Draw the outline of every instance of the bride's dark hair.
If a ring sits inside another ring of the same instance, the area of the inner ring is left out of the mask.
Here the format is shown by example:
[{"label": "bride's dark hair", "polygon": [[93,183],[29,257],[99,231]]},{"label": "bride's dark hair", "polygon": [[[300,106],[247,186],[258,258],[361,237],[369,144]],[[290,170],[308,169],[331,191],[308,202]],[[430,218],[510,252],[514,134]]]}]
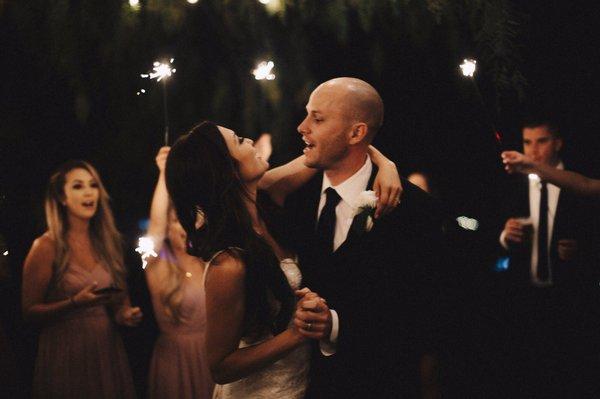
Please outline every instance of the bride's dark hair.
[{"label": "bride's dark hair", "polygon": [[[244,337],[255,337],[267,331],[278,333],[286,328],[294,308],[294,297],[276,256],[264,239],[255,232],[250,215],[244,202],[251,198],[239,175],[238,163],[230,154],[225,141],[217,126],[213,122],[205,121],[193,128],[173,145],[168,156],[166,166],[166,183],[180,222],[187,234],[189,254],[209,260],[220,250],[228,250],[231,256],[241,259],[245,265],[245,300]],[[280,303],[279,310],[273,308],[272,297]],[[240,251],[229,249],[233,247],[244,249]]]}]

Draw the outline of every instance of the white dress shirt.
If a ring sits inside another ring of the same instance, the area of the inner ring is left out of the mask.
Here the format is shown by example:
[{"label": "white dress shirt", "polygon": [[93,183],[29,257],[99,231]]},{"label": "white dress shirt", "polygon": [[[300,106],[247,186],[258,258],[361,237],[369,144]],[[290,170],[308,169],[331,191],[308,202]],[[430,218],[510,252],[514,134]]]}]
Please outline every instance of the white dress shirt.
[{"label": "white dress shirt", "polygon": [[[320,200],[316,217],[317,222],[326,202],[326,195],[325,190],[330,187],[336,190],[341,199],[335,209],[336,217],[336,222],[334,232],[333,250],[336,250],[345,242],[357,208],[355,204],[360,193],[366,190],[373,168],[372,162],[367,155],[364,165],[354,174],[343,182],[334,187],[324,172]],[[321,341],[320,346],[321,352],[326,356],[334,354],[336,349],[337,338],[339,334],[339,318],[336,310],[330,309],[332,318],[332,328],[329,341]]]},{"label": "white dress shirt", "polygon": [[[540,281],[537,277],[538,259],[538,254],[537,249],[539,238],[538,232],[540,207],[541,187],[540,179],[535,175],[529,175],[529,202],[530,216],[533,226],[533,234],[532,238],[530,271],[533,284],[539,286],[546,286],[552,284],[552,268],[550,254],[550,246],[553,232],[554,222],[561,188],[547,182],[548,200],[548,213],[547,230],[548,256],[549,276],[548,281],[544,282]],[[504,232],[503,231],[499,239],[504,248],[508,248]],[[565,165],[560,161],[556,168],[563,170]]]}]

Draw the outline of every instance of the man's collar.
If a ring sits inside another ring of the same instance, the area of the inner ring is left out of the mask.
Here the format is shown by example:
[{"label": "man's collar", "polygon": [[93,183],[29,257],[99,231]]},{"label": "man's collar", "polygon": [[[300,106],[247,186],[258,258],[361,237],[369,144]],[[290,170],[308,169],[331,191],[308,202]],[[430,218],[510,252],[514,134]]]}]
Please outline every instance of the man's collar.
[{"label": "man's collar", "polygon": [[360,193],[366,190],[373,169],[373,165],[368,154],[367,156],[364,165],[354,174],[344,181],[336,186],[333,186],[324,172],[323,175],[323,179],[321,193],[323,193],[328,187],[333,187],[343,200],[347,203],[353,206]]}]

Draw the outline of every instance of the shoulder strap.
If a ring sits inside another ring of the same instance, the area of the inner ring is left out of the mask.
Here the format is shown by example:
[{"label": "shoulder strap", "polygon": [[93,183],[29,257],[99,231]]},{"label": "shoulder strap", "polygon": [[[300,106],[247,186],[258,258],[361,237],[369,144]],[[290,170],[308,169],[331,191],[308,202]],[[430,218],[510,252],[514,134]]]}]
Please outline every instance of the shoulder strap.
[{"label": "shoulder strap", "polygon": [[241,251],[243,251],[244,250],[238,247],[228,247],[228,248],[217,251],[208,261],[205,266],[202,279],[202,286],[205,286],[206,277],[210,266],[213,260],[217,257],[224,252],[229,250],[234,249]]}]

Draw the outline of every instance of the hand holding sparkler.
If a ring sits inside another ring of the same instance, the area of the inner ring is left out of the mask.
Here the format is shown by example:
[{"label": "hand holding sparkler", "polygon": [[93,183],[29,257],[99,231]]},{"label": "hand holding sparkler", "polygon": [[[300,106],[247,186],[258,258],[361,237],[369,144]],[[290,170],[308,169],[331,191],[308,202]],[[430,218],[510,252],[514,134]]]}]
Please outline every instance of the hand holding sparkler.
[{"label": "hand holding sparkler", "polygon": [[510,174],[517,173],[529,174],[530,173],[536,173],[536,166],[534,161],[529,157],[519,152],[515,151],[504,151],[501,155],[502,160],[505,166],[505,170]]}]

